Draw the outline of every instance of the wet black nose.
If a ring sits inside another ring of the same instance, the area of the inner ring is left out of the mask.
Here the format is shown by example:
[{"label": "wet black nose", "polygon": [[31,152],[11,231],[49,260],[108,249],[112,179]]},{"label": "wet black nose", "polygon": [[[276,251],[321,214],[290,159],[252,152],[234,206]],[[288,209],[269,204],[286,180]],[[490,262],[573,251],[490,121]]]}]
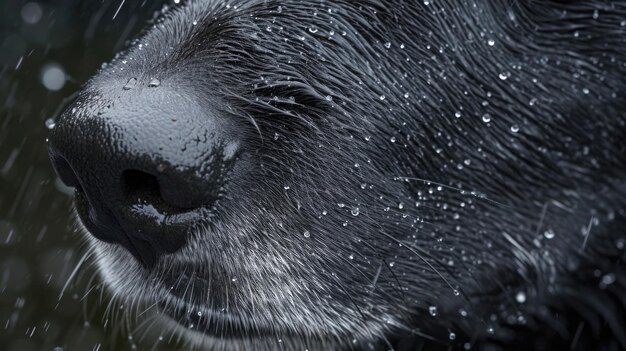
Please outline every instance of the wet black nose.
[{"label": "wet black nose", "polygon": [[78,215],[89,232],[103,241],[120,244],[126,248],[144,265],[152,266],[161,255],[175,252],[183,246],[189,235],[208,221],[236,157],[238,145],[224,128],[224,123],[206,107],[179,93],[162,85],[157,88],[135,82],[134,89],[124,89],[124,84],[110,84],[92,93],[85,93],[58,120],[49,137],[49,154],[56,171],[63,182],[75,188],[75,204]]}]

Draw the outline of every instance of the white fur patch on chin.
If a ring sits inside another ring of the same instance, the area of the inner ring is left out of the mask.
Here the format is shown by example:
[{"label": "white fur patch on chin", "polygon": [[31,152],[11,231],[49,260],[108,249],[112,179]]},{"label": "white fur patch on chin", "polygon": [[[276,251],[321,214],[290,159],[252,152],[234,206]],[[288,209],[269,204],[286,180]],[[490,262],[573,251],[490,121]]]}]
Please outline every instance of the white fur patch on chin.
[{"label": "white fur patch on chin", "polygon": [[[270,335],[266,337],[246,338],[218,338],[187,327],[182,325],[164,313],[157,311],[149,311],[156,321],[150,325],[168,335],[176,335],[192,348],[197,349],[226,350],[273,350],[278,348],[291,349],[326,350],[339,348],[340,346],[382,337],[392,326],[403,326],[398,316],[387,313],[377,316],[376,320],[361,321],[356,311],[348,308],[343,315],[336,314],[334,319],[330,317],[322,318],[314,310],[320,307],[305,304],[294,310],[283,304],[279,304],[284,311],[274,310],[276,317],[283,320],[277,325],[291,324],[296,320],[298,325],[290,325],[288,329],[293,333],[296,329],[298,337]],[[132,306],[136,303],[154,304],[155,299],[167,298],[166,292],[151,284],[146,272],[134,259],[131,255],[118,245],[103,242],[90,235],[86,229],[81,226],[85,236],[95,254],[96,266],[106,286],[113,294],[114,298]],[[266,295],[275,295],[269,283],[257,290],[259,295],[250,296],[257,304],[269,306],[267,312],[271,313],[273,303],[262,297]],[[273,287],[290,296],[299,296],[296,285]],[[282,319],[279,315],[290,316],[286,319]],[[192,248],[199,249],[196,243]]]}]

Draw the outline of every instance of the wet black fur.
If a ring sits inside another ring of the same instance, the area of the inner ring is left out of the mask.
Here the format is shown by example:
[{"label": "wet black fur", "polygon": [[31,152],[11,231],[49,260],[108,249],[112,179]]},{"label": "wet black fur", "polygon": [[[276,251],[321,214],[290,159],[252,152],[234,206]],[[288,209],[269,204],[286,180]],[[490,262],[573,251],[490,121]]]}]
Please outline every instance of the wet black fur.
[{"label": "wet black fur", "polygon": [[[620,350],[626,348],[626,216],[626,3],[618,1],[446,0],[335,1],[285,0],[227,2],[200,0],[168,12],[152,29],[90,84],[109,78],[174,79],[186,92],[220,102],[212,106],[240,130],[244,149],[255,163],[240,183],[231,184],[219,210],[220,221],[232,223],[253,213],[266,214],[253,220],[258,231],[247,239],[252,243],[278,242],[281,251],[310,262],[292,278],[305,284],[311,276],[324,285],[306,288],[349,309],[365,321],[378,320],[382,310],[399,317],[375,340],[357,340],[354,347],[437,350],[451,347],[485,350]],[[352,338],[349,333],[332,334],[343,342]],[[298,336],[299,325],[281,326]],[[203,267],[220,277],[221,268]],[[228,299],[218,291],[210,299]]]}]

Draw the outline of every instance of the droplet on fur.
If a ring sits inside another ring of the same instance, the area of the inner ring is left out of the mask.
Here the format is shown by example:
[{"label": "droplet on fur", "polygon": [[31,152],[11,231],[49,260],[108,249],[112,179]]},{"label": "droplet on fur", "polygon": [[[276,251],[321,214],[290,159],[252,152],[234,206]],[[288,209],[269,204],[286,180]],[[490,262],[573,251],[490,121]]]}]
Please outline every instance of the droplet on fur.
[{"label": "droplet on fur", "polygon": [[515,298],[518,303],[522,304],[526,302],[526,296],[525,292],[521,291],[520,291],[516,294]]},{"label": "droplet on fur", "polygon": [[512,125],[510,128],[511,132],[515,133],[519,132],[520,129],[518,125]]},{"label": "droplet on fur", "polygon": [[399,203],[398,206],[399,209],[403,209],[404,207],[404,203]]},{"label": "droplet on fur", "polygon": [[304,231],[303,236],[307,238],[311,237],[310,236],[310,232],[308,231]]},{"label": "droplet on fur", "polygon": [[455,117],[458,118],[459,118],[463,115],[462,114],[460,111],[456,111],[455,113]]},{"label": "droplet on fur", "polygon": [[436,306],[430,306],[429,309],[429,314],[434,317],[437,316],[438,313],[437,308]]},{"label": "droplet on fur", "polygon": [[499,74],[499,78],[502,80],[505,80],[509,78],[510,77],[510,73],[508,72],[503,72]]},{"label": "droplet on fur", "polygon": [[137,81],[137,79],[135,78],[131,78],[127,81],[126,85],[124,85],[123,89],[125,90],[129,90],[133,88]]},{"label": "droplet on fur", "polygon": [[604,275],[601,280],[602,285],[607,286],[612,284],[616,281],[616,277],[615,274],[611,273]]},{"label": "droplet on fur", "polygon": [[489,123],[491,120],[491,116],[488,114],[484,114],[482,117],[482,121],[486,123]]},{"label": "droplet on fur", "polygon": [[555,233],[552,228],[548,228],[544,233],[544,237],[547,239],[553,239],[555,237]]},{"label": "droplet on fur", "polygon": [[450,332],[449,335],[449,339],[451,340],[455,340],[456,338],[456,334],[454,332]]},{"label": "droplet on fur", "polygon": [[494,46],[495,44],[495,40],[491,39],[488,40],[488,45],[490,46]]},{"label": "droplet on fur", "polygon": [[155,78],[153,79],[149,82],[149,87],[157,87],[161,85],[160,80],[159,80]]},{"label": "droplet on fur", "polygon": [[391,137],[390,140],[393,144],[394,143],[396,142],[396,138],[395,137]]},{"label": "droplet on fur", "polygon": [[354,207],[353,209],[352,207],[351,214],[354,216],[358,216],[360,212],[360,209],[358,207]]}]

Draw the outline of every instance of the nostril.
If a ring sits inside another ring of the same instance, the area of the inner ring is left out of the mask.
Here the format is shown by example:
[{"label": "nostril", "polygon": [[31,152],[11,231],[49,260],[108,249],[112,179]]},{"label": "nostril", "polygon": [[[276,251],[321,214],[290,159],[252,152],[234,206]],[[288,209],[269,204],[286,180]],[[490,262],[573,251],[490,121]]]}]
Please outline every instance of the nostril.
[{"label": "nostril", "polygon": [[163,206],[165,203],[161,194],[160,185],[156,177],[154,175],[141,171],[132,169],[130,170],[126,170],[122,172],[122,186],[125,196],[133,203],[144,202],[144,201],[156,206]]},{"label": "nostril", "polygon": [[62,182],[67,186],[76,188],[78,190],[82,191],[79,179],[67,160],[61,156],[57,155],[52,155],[52,160],[53,166]]}]

